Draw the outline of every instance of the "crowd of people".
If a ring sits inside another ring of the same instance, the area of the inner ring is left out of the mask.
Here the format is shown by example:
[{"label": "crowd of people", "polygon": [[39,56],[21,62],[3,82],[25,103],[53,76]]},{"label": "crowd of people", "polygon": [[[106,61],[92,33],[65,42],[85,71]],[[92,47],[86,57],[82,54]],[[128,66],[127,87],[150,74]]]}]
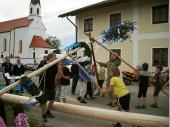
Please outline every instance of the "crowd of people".
[{"label": "crowd of people", "polygon": [[[117,105],[119,111],[130,111],[130,99],[131,97],[130,92],[127,87],[120,75],[119,67],[122,61],[113,54],[112,56],[112,60],[106,63],[96,62],[100,65],[100,69],[97,73],[96,66],[92,64],[90,60],[79,62],[80,65],[73,63],[70,70],[65,64],[65,60],[60,61],[53,65],[43,72],[40,73],[36,76],[39,76],[39,87],[42,91],[45,96],[46,103],[40,105],[42,112],[42,118],[44,122],[48,122],[48,118],[52,118],[56,117],[51,113],[51,110],[55,101],[60,101],[62,98],[63,103],[67,103],[67,95],[69,91],[70,85],[70,80],[72,77],[72,83],[71,92],[73,96],[75,95],[78,82],[80,86],[80,94],[77,98],[80,102],[86,104],[89,97],[93,100],[95,99],[94,92],[97,88],[101,96],[105,96],[109,100],[108,105],[114,106]],[[150,66],[145,62],[142,66],[141,70],[136,70],[137,75],[139,79],[138,104],[134,107],[137,109],[143,108],[144,109],[146,108],[146,104],[147,90],[151,83],[154,85],[154,102],[150,107],[157,108],[158,106],[158,95],[163,86],[161,80],[161,71],[163,70],[162,66],[156,66],[156,71],[153,78],[148,70]],[[3,75],[6,82],[7,87],[10,83],[10,79],[7,78],[6,73],[10,75],[21,76],[26,71],[21,63],[20,58],[18,58],[16,64],[12,65],[8,57],[6,57],[6,61],[2,65],[4,71]],[[15,122],[17,127],[21,127],[21,124],[25,124],[22,127],[29,127],[29,123],[28,123],[26,115],[23,109],[19,110],[16,106],[14,109]],[[57,59],[55,54],[51,53],[42,60],[37,68],[40,68],[49,63]],[[5,115],[0,115],[0,124],[5,125],[6,119]],[[106,79],[106,88],[103,87],[103,84]],[[107,74],[105,77],[105,68],[107,68]],[[115,126],[119,127],[122,124],[118,123]],[[98,84],[101,88],[96,87]],[[3,104],[1,99],[1,105]],[[49,102],[47,105],[47,100]],[[168,78],[166,82],[169,80]]]}]

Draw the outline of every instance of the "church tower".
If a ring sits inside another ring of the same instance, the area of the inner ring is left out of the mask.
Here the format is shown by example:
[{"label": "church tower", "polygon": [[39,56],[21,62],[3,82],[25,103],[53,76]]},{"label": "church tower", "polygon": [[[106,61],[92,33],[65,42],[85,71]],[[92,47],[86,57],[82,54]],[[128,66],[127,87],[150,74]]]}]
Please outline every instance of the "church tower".
[{"label": "church tower", "polygon": [[40,0],[31,0],[29,8],[29,14],[28,19],[36,19],[39,18],[37,19],[41,18],[41,7]]}]

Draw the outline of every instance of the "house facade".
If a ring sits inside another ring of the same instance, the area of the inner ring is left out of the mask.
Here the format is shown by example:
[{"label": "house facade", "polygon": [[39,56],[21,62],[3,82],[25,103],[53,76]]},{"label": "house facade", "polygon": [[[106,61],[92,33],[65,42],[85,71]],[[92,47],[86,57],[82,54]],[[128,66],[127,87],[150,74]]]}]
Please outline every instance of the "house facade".
[{"label": "house facade", "polygon": [[[110,49],[116,52],[126,61],[135,67],[135,66],[140,65],[146,61],[150,67],[149,71],[154,71],[155,69],[154,65],[158,64],[162,64],[166,69],[168,66],[168,57],[169,35],[169,28],[168,15],[169,9],[168,11],[169,5],[168,0],[111,0],[108,0],[95,4],[82,8],[60,15],[59,17],[76,16],[76,24],[78,28],[78,41],[84,41],[89,42],[88,37],[83,32],[90,32],[93,37],[98,38],[101,34],[101,32],[109,28],[114,26],[118,21],[123,21],[127,20],[136,22],[136,29],[129,40],[122,42],[116,42],[106,46]],[[96,60],[103,62],[109,61],[110,57],[110,53],[94,43]],[[130,68],[122,62],[120,69],[123,70],[130,71]]]},{"label": "house facade", "polygon": [[29,16],[27,17],[20,18],[3,22],[0,22],[0,52],[1,58],[4,57],[9,56],[12,58],[20,57],[22,58],[24,63],[32,63],[33,61],[34,60],[40,57],[40,54],[45,54],[43,53],[48,52],[49,49],[52,48],[44,39],[46,38],[46,29],[43,24],[42,22],[41,15],[41,5],[39,0],[31,0],[29,8]]}]

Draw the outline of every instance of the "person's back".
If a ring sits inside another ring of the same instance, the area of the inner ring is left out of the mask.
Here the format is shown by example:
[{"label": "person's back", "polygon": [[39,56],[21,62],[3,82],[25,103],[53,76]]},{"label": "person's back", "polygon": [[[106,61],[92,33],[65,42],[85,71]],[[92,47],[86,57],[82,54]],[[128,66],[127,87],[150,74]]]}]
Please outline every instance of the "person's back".
[{"label": "person's back", "polygon": [[134,107],[137,109],[143,108],[144,109],[146,108],[146,104],[147,92],[149,84],[149,79],[150,81],[151,74],[148,70],[149,66],[148,63],[143,63],[142,65],[142,69],[143,70],[139,71],[138,76],[139,74],[139,84],[138,99],[138,104]]},{"label": "person's back", "polygon": [[151,76],[151,73],[147,71],[139,71],[139,85],[142,86],[149,86],[149,80]]},{"label": "person's back", "polygon": [[73,78],[72,83],[72,89],[71,90],[73,96],[75,94],[75,92],[79,78],[79,66],[77,64],[73,64],[71,67],[71,77]]},{"label": "person's back", "polygon": [[129,94],[129,92],[124,82],[123,83],[123,79],[119,77],[112,77],[111,80],[110,84],[113,86],[113,91],[116,97],[120,98],[121,97],[127,94],[128,92]]}]

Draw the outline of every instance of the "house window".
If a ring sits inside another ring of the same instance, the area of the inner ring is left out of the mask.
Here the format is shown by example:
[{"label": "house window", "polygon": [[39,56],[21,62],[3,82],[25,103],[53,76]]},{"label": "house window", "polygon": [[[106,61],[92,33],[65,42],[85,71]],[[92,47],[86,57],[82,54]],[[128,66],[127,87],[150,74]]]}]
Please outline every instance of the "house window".
[{"label": "house window", "polygon": [[84,32],[94,31],[93,30],[93,18],[87,18],[89,19],[85,19],[84,22]]},{"label": "house window", "polygon": [[45,54],[48,54],[48,50],[45,50]]},{"label": "house window", "polygon": [[19,43],[19,51],[18,49],[19,53],[22,53],[22,40],[20,40]]},{"label": "house window", "polygon": [[118,14],[111,14],[110,17],[110,27],[114,27],[117,23],[121,21],[121,13],[116,13]]},{"label": "house window", "polygon": [[3,45],[3,51],[6,52],[7,50],[7,39],[5,37]]},{"label": "house window", "polygon": [[35,60],[35,52],[33,52],[33,57]]},{"label": "house window", "polygon": [[168,65],[168,48],[153,48],[152,51],[152,64],[153,66],[161,64],[161,65],[166,66]]},{"label": "house window", "polygon": [[32,14],[32,8],[30,8],[30,14]]},{"label": "house window", "polygon": [[163,23],[167,23],[168,21],[168,5],[166,4],[167,5],[156,6],[152,7],[152,23],[154,24]]},{"label": "house window", "polygon": [[[111,49],[111,51],[114,51],[112,52],[117,53],[121,58],[121,49]],[[109,58],[110,62],[112,59],[111,58],[111,54],[110,52]]]},{"label": "house window", "polygon": [[39,15],[39,8],[37,8],[37,15]]}]

